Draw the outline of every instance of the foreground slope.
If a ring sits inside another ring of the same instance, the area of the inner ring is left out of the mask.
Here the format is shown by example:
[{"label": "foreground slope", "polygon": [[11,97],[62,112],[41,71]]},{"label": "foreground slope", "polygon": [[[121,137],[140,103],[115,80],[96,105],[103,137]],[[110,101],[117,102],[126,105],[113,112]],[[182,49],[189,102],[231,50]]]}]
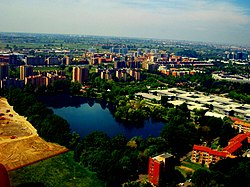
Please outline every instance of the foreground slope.
[{"label": "foreground slope", "polygon": [[5,166],[8,171],[14,170],[21,167],[34,163],[38,161],[43,160],[68,151],[68,149],[60,145],[48,142],[39,137],[35,128],[22,116],[18,115],[8,103],[5,98],[0,98],[0,162]]}]

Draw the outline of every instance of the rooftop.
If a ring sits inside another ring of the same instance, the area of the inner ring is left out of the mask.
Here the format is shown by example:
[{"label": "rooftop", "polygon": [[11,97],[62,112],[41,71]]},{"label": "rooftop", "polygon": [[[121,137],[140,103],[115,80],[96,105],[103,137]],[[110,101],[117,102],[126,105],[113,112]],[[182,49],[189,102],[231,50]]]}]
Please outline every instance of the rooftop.
[{"label": "rooftop", "polygon": [[170,158],[174,155],[168,153],[164,153],[155,157],[153,157],[153,159],[159,161],[160,162],[164,162],[165,164],[165,160],[166,158]]},{"label": "rooftop", "polygon": [[226,151],[232,154],[233,153],[239,149],[242,145],[240,142],[235,142],[233,143],[232,143],[227,146],[222,150],[225,151]]}]

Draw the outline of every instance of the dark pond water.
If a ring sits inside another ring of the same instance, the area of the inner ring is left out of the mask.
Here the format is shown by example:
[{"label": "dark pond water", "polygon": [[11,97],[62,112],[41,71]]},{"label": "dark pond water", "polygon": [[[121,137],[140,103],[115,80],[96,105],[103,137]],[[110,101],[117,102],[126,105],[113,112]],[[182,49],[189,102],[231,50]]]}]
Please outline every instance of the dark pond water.
[{"label": "dark pond water", "polygon": [[79,133],[83,137],[90,133],[94,131],[102,131],[106,133],[111,137],[119,134],[123,134],[127,138],[129,139],[135,136],[140,136],[146,138],[150,135],[154,137],[159,136],[162,129],[165,123],[153,121],[153,119],[145,120],[143,124],[125,124],[117,122],[114,118],[109,108],[107,103],[103,102],[98,102],[92,99],[88,99],[81,97],[60,96],[52,97],[41,98],[54,112],[56,114],[60,116],[69,122],[72,131]]}]

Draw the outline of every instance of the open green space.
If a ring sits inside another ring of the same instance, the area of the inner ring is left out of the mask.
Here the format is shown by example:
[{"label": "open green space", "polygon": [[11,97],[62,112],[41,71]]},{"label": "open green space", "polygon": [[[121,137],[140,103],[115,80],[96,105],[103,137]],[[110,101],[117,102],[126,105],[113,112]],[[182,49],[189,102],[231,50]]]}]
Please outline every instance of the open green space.
[{"label": "open green space", "polygon": [[60,66],[54,66],[48,67],[42,66],[40,67],[34,67],[34,70],[39,71],[37,70],[42,71],[50,71],[61,70]]},{"label": "open green space", "polygon": [[12,187],[19,186],[35,186],[58,187],[62,186],[67,187],[79,187],[77,186],[86,187],[100,187],[104,186],[103,182],[98,179],[95,173],[90,171],[83,167],[78,163],[74,161],[73,154],[72,151],[67,153],[63,154],[57,156],[37,163],[17,170],[9,172],[10,179]]},{"label": "open green space", "polygon": [[196,170],[203,168],[204,170],[204,168],[207,169],[209,169],[207,167],[203,167],[201,164],[193,163],[190,161],[191,162],[184,161],[180,164],[191,169]]}]

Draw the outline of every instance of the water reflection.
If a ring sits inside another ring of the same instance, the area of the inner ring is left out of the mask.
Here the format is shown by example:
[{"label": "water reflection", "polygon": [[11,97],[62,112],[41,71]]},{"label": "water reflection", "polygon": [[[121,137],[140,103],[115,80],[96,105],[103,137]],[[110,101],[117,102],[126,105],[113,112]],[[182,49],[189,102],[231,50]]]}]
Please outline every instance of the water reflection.
[{"label": "water reflection", "polygon": [[44,97],[40,99],[48,105],[55,113],[68,121],[72,130],[77,132],[83,137],[90,133],[94,131],[102,131],[106,133],[112,137],[118,134],[122,134],[129,139],[135,136],[140,136],[146,138],[150,135],[154,137],[159,136],[162,129],[164,125],[164,123],[150,119],[140,123],[135,123],[131,122],[127,123],[122,123],[113,118],[113,114],[114,110],[113,106],[109,104],[104,101],[98,101],[94,99],[90,99],[81,97],[60,96]]}]

